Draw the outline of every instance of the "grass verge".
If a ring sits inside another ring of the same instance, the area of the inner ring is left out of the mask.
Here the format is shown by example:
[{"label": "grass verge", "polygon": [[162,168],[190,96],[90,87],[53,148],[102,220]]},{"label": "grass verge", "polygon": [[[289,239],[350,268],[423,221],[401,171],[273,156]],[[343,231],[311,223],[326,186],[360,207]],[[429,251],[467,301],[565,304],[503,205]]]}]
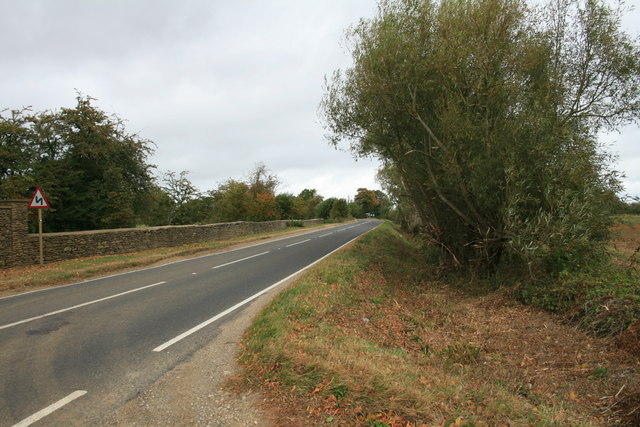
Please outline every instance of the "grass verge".
[{"label": "grass verge", "polygon": [[517,303],[506,290],[468,293],[437,281],[423,250],[387,223],[315,267],[271,303],[257,318],[244,337],[239,358],[244,371],[233,383],[233,387],[258,389],[265,393],[277,425],[545,425],[600,425],[633,424],[640,420],[640,359],[615,345],[612,339],[592,336],[559,321],[558,316]]}]

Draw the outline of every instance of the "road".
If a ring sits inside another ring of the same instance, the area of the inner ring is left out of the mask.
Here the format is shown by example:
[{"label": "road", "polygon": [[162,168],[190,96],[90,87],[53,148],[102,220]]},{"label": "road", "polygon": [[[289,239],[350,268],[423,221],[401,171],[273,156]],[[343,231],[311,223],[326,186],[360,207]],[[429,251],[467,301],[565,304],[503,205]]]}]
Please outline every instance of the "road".
[{"label": "road", "polygon": [[0,426],[29,425],[93,425],[102,423],[111,412],[136,395],[215,337],[221,324],[240,314],[244,305],[361,235],[376,227],[380,221],[364,220],[270,241],[252,246],[74,284],[0,299]]}]

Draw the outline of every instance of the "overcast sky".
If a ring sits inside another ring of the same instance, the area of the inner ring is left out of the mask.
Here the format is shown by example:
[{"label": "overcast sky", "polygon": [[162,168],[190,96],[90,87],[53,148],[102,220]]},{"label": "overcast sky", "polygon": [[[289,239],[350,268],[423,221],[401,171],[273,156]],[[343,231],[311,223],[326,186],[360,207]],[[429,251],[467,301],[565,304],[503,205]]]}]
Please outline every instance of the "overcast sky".
[{"label": "overcast sky", "polygon": [[[127,121],[127,131],[155,142],[156,148],[150,162],[158,166],[159,172],[189,170],[189,179],[204,192],[229,178],[242,179],[261,161],[282,181],[278,191],[298,194],[303,188],[313,188],[326,197],[353,197],[358,187],[379,188],[375,180],[377,162],[353,159],[352,154],[329,147],[317,112],[323,91],[324,76],[351,63],[343,42],[344,30],[359,19],[376,15],[375,0],[179,0],[0,0],[0,109],[30,106],[35,112],[75,106],[76,90],[97,99],[94,105]],[[631,125],[621,133],[603,138],[620,157],[618,168],[625,171],[627,192],[640,196],[640,128]],[[640,13],[637,9],[624,23],[634,37],[640,33]]]}]

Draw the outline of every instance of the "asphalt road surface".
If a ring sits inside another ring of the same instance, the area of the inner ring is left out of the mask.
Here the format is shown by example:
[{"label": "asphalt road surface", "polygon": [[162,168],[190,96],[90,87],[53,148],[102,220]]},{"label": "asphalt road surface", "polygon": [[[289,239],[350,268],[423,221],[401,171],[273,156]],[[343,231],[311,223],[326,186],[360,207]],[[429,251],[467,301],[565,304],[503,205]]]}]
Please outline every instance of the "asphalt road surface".
[{"label": "asphalt road surface", "polygon": [[0,426],[53,425],[93,425],[103,423],[110,413],[213,339],[222,323],[241,313],[243,306],[359,236],[376,227],[380,221],[363,220],[268,242],[248,247],[172,263],[165,265],[0,299]]}]

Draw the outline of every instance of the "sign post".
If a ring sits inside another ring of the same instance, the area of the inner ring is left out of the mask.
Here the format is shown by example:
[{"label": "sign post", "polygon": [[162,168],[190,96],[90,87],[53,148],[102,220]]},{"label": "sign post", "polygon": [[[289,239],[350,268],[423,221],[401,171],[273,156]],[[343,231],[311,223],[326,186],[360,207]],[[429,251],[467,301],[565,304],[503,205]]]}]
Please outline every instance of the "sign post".
[{"label": "sign post", "polygon": [[42,223],[42,208],[50,208],[50,206],[44,195],[44,194],[40,188],[36,188],[28,208],[33,208],[38,210],[38,222],[39,244],[39,258],[40,264],[42,267],[44,262],[43,255],[43,246]]}]

